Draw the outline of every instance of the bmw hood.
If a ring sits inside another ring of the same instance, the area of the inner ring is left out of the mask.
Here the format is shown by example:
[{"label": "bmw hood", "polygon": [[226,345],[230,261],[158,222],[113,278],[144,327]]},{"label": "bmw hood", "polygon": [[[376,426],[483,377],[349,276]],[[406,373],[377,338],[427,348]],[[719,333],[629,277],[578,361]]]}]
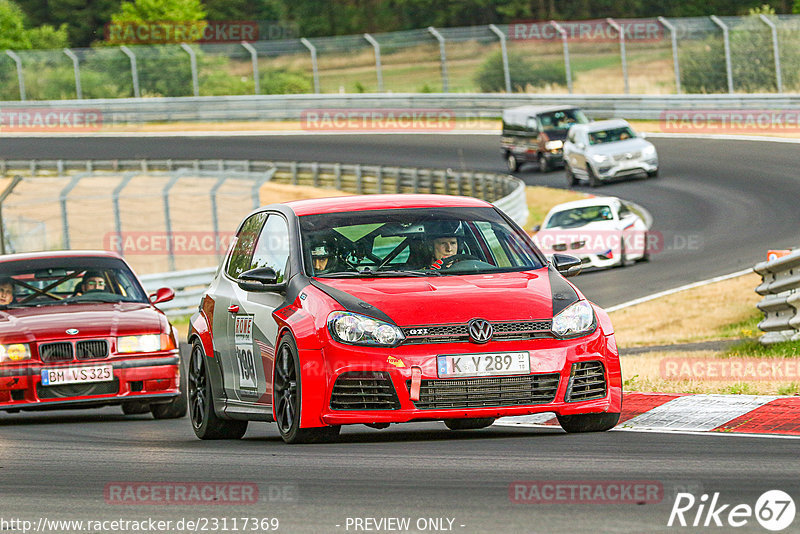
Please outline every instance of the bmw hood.
[{"label": "bmw hood", "polygon": [[548,319],[582,297],[572,285],[551,268],[543,268],[535,271],[465,275],[448,275],[439,277],[335,279],[317,279],[314,284],[336,300],[348,310],[382,319],[387,318],[400,326],[431,324],[463,323],[477,317],[493,321],[512,321]]},{"label": "bmw hood", "polygon": [[[109,337],[163,331],[162,315],[146,303],[134,303],[122,302],[110,304],[76,304],[8,309],[0,312],[0,343],[43,341],[70,338],[80,339]],[[65,331],[74,329],[79,331],[71,336]]]}]

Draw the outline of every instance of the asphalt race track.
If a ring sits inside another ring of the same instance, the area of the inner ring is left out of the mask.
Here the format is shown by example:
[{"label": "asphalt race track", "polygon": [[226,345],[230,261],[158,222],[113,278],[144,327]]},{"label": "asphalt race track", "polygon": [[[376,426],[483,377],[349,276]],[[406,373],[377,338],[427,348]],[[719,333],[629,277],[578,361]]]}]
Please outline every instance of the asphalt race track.
[{"label": "asphalt race track", "polygon": [[[797,244],[797,192],[800,187],[800,176],[796,173],[798,144],[759,142],[760,141],[654,138],[661,164],[661,175],[658,179],[618,182],[593,190],[584,185],[578,189],[619,196],[641,204],[652,213],[660,244],[649,262],[611,271],[585,273],[574,280],[590,299],[605,307],[688,283],[746,269],[765,259],[768,248],[788,248]],[[264,159],[379,164],[505,172],[496,135],[313,135],[225,137],[169,137],[5,138],[0,145],[0,159],[118,159],[137,158]],[[563,170],[540,174],[534,164],[529,164],[517,175],[530,185],[566,186]]]},{"label": "asphalt race track", "polygon": [[[285,446],[272,424],[252,423],[243,441],[197,441],[187,420],[155,421],[148,416],[123,416],[117,407],[82,411],[0,414],[0,532],[22,532],[22,527],[1,523],[13,519],[29,520],[38,528],[40,520],[172,520],[169,529],[148,525],[135,532],[254,532],[242,519],[279,518],[279,532],[401,532],[405,530],[381,528],[365,519],[409,518],[412,532],[620,532],[731,531],[730,526],[702,528],[666,527],[677,491],[719,496],[718,505],[729,504],[721,519],[738,503],[753,507],[763,491],[783,489],[800,504],[800,440],[715,434],[646,433],[615,430],[604,434],[567,435],[559,429],[493,427],[479,431],[451,432],[440,423],[399,424],[380,431],[361,426],[346,427],[338,444]],[[648,207],[670,246],[646,264],[582,275],[574,279],[589,297],[607,306],[659,290],[747,268],[764,258],[766,249],[797,245],[798,212],[797,145],[743,141],[654,139],[662,162],[661,178],[613,184],[594,191],[625,197]],[[460,168],[503,172],[495,136],[353,136],[349,135],[170,139],[136,138],[4,138],[0,144],[0,158],[210,158],[338,161]],[[513,483],[520,481],[555,483],[559,481],[650,481],[662,489],[657,503],[600,504],[563,501],[551,504],[513,502]],[[217,495],[217,503],[154,505],[138,500],[115,500],[113,490],[127,483],[193,483],[230,483],[258,489],[257,502],[231,504],[225,491]],[[565,181],[560,170],[542,176],[530,165],[518,175],[528,183],[561,186]],[[49,532],[125,532],[120,528],[82,526],[40,529]],[[738,532],[767,532],[752,516]],[[783,532],[800,532],[799,517]],[[690,525],[699,509],[697,505],[685,514]],[[189,529],[185,520],[201,522]]]}]

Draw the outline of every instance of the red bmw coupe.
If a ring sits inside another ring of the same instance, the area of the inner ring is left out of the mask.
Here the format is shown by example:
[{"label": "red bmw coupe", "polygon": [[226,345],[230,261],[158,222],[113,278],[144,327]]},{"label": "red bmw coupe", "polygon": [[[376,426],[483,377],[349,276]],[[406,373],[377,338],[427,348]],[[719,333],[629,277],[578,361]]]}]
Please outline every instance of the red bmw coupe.
[{"label": "red bmw coupe", "polygon": [[202,439],[241,438],[250,421],[274,421],[286,443],[334,439],[343,424],[364,424],[379,428],[395,423],[438,419],[454,430],[483,428],[501,417],[553,411],[567,432],[606,431],[618,423],[622,393],[620,365],[613,330],[606,312],[590,302],[561,274],[573,275],[581,262],[571,256],[555,255],[550,264],[522,230],[493,205],[471,198],[435,195],[372,195],[290,202],[262,207],[246,217],[192,320],[189,342],[193,345],[188,376],[190,418],[196,435]]},{"label": "red bmw coupe", "polygon": [[175,333],[165,315],[153,305],[173,299],[173,291],[164,287],[148,298],[131,269],[121,257],[107,252],[47,252],[0,256],[0,409],[9,412],[24,410],[90,407],[120,404],[125,414],[151,412],[156,419],[183,417],[186,412],[186,398],[180,387],[179,355]]}]

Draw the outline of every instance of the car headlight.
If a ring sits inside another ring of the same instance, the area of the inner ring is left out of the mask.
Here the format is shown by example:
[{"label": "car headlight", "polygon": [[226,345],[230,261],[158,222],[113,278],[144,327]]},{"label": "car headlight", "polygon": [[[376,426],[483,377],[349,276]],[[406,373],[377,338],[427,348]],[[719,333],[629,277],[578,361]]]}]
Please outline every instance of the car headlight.
[{"label": "car headlight", "polygon": [[648,157],[648,156],[652,156],[656,154],[656,150],[654,146],[650,145],[645,147],[642,151],[643,156]]},{"label": "car headlight", "polygon": [[562,148],[563,146],[563,141],[559,140],[554,140],[550,141],[545,142],[545,148],[548,150],[557,150]]},{"label": "car headlight", "polygon": [[19,361],[32,359],[29,344],[17,343],[15,344],[0,344],[0,363],[8,361]]},{"label": "car headlight", "polygon": [[610,160],[610,157],[606,155],[602,154],[594,154],[590,155],[590,157],[594,162],[601,163],[606,162]]},{"label": "car headlight", "polygon": [[170,336],[165,334],[145,334],[147,335],[125,336],[117,337],[117,353],[136,353],[155,352],[168,349]]},{"label": "car headlight", "polygon": [[334,339],[342,343],[351,344],[377,346],[393,346],[405,339],[402,330],[393,324],[366,316],[350,312],[340,311],[334,311],[328,317],[328,324],[329,330]]},{"label": "car headlight", "polygon": [[586,334],[594,330],[596,323],[595,315],[591,304],[585,300],[581,300],[566,308],[553,318],[552,326],[552,330],[558,337],[575,337]]}]

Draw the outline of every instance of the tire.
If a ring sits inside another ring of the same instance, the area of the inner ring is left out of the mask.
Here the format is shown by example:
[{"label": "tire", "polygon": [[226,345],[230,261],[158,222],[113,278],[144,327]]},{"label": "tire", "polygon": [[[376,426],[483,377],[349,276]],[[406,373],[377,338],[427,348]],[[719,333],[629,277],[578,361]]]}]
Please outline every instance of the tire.
[{"label": "tire", "polygon": [[644,238],[644,251],[642,256],[639,261],[642,262],[649,262],[650,260],[650,255],[648,237],[648,235],[645,231]]},{"label": "tire", "polygon": [[573,187],[577,184],[577,180],[574,174],[568,164],[565,165],[566,179],[568,187]]},{"label": "tire", "polygon": [[201,342],[196,339],[193,343],[189,364],[188,381],[188,403],[190,407],[190,418],[193,429],[198,438],[206,440],[217,439],[239,439],[246,433],[248,421],[228,420],[220,418],[214,411],[211,382],[207,367],[206,358]]},{"label": "tire", "polygon": [[539,171],[541,173],[545,173],[550,172],[551,168],[546,157],[542,154],[541,153],[538,157]]},{"label": "tire", "polygon": [[291,335],[285,335],[281,340],[276,351],[275,366],[273,384],[273,400],[275,408],[275,420],[282,439],[289,444],[323,442],[332,441],[338,436],[341,426],[332,426],[309,428],[300,428],[302,389],[299,360],[295,341]]},{"label": "tire", "polygon": [[142,401],[126,401],[121,404],[122,413],[126,415],[135,415],[142,414],[150,412],[150,405]]},{"label": "tire", "polygon": [[557,415],[558,422],[565,431],[569,433],[602,432],[612,429],[619,421],[620,413],[590,413],[592,414]]},{"label": "tire", "polygon": [[651,172],[647,172],[648,179],[649,178],[657,178],[659,174],[659,172],[657,168],[656,170]]},{"label": "tire", "polygon": [[587,164],[586,171],[587,171],[588,179],[590,187],[595,188],[600,185],[600,181],[597,177],[590,165]]},{"label": "tire", "polygon": [[506,159],[507,167],[510,172],[518,172],[520,165],[516,158],[511,152],[507,152]]},{"label": "tire", "polygon": [[469,430],[485,428],[491,426],[496,419],[494,418],[470,418],[466,419],[448,419],[444,420],[444,424],[451,430],[457,431],[462,430]]},{"label": "tire", "polygon": [[186,369],[181,360],[179,364],[180,378],[180,394],[169,402],[161,404],[150,404],[150,410],[155,420],[166,419],[172,419],[181,418],[185,416],[188,410],[187,387]]},{"label": "tire", "polygon": [[624,243],[624,239],[621,244],[620,253],[620,260],[616,267],[621,268],[627,267],[626,266],[627,259],[626,255]]}]

